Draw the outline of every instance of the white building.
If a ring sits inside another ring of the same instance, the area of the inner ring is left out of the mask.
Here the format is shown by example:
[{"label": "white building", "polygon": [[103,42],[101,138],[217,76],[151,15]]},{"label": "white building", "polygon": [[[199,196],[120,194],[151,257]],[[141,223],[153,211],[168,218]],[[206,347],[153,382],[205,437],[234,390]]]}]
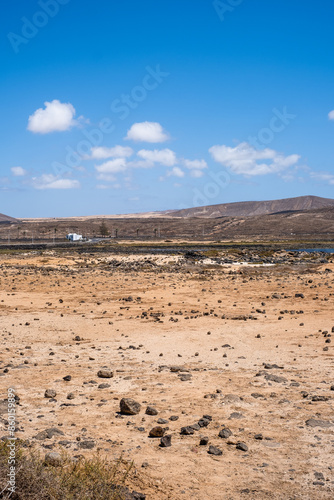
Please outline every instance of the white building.
[{"label": "white building", "polygon": [[83,239],[82,235],[74,233],[69,233],[66,237],[68,240],[73,241],[82,241]]}]

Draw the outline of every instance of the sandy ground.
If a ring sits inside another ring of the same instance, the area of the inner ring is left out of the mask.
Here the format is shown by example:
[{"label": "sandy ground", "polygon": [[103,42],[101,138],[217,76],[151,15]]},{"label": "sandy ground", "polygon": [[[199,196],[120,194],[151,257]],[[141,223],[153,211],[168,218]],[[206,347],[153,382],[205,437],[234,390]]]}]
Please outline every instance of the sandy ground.
[{"label": "sandy ground", "polygon": [[[110,459],[122,457],[134,461],[137,473],[134,485],[150,499],[218,500],[225,499],[329,499],[334,497],[334,424],[333,401],[334,392],[332,328],[334,324],[334,281],[334,264],[260,267],[232,266],[186,265],[175,271],[175,257],[159,257],[153,266],[132,266],[138,258],[118,255],[118,262],[129,263],[129,268],[115,265],[115,257],[64,255],[58,257],[52,252],[43,255],[0,256],[0,312],[2,349],[0,357],[1,417],[1,435],[6,436],[6,400],[8,387],[14,387],[21,400],[17,408],[17,436],[45,451],[66,449],[71,455],[89,455],[98,450]],[[148,433],[160,417],[168,421],[162,425],[172,437],[172,447],[161,448],[159,438],[149,438]],[[142,404],[138,415],[119,415],[120,401],[125,396]],[[181,427],[195,424],[204,415],[212,416],[212,422],[190,435],[180,435]],[[38,432],[55,427],[64,434],[38,440]],[[114,378],[102,379],[96,375],[103,366],[113,370]],[[217,436],[224,426],[233,432],[227,439]],[[223,455],[217,456],[208,453],[210,445],[218,447]],[[149,404],[158,410],[156,417],[144,413]],[[54,389],[57,395],[52,399],[44,397],[45,389]],[[210,438],[208,445],[199,445],[202,436]],[[237,449],[237,442],[243,442],[249,449]],[[62,379],[71,374],[70,382]]]}]

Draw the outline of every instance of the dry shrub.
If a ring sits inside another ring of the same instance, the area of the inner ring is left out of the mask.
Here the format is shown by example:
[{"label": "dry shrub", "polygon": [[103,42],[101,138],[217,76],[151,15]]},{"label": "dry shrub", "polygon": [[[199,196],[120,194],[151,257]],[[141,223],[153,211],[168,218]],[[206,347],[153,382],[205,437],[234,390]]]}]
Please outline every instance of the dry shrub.
[{"label": "dry shrub", "polygon": [[118,461],[111,462],[97,455],[90,459],[80,458],[76,461],[63,452],[60,465],[56,466],[47,465],[44,460],[38,452],[25,449],[23,443],[16,440],[16,478],[15,493],[11,494],[7,489],[9,468],[8,461],[9,452],[6,441],[1,441],[0,446],[0,498],[6,500],[74,500],[78,499],[115,500],[130,500],[143,497],[134,495],[126,488],[125,483],[133,464],[125,462],[121,457]]}]

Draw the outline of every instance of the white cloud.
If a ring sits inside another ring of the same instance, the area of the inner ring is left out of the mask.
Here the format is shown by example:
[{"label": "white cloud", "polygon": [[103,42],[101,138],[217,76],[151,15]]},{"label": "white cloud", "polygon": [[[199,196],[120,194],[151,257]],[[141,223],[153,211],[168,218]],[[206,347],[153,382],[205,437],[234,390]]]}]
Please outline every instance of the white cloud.
[{"label": "white cloud", "polygon": [[176,155],[172,150],[168,149],[161,150],[142,150],[138,151],[137,155],[147,161],[155,163],[159,163],[165,166],[171,166],[175,165],[176,161]]},{"label": "white cloud", "polygon": [[208,168],[208,166],[205,160],[203,159],[194,159],[196,160],[183,159],[182,162],[184,166],[190,170],[190,176],[194,178],[199,178],[203,176],[204,175],[202,170]]},{"label": "white cloud", "polygon": [[70,179],[59,178],[51,174],[43,174],[42,176],[33,178],[32,180],[33,188],[42,190],[46,189],[73,189],[80,188],[80,184],[79,181]]},{"label": "white cloud", "polygon": [[192,169],[190,173],[191,177],[195,178],[199,178],[203,176],[204,174],[202,170],[196,169]]},{"label": "white cloud", "polygon": [[169,135],[165,132],[160,124],[156,122],[147,122],[136,123],[131,126],[127,133],[125,139],[129,140],[146,142],[153,143],[157,143],[164,142],[169,139]]},{"label": "white cloud", "polygon": [[331,185],[334,185],[334,174],[332,174],[324,172],[310,172],[310,177],[316,180],[322,181],[326,182]]},{"label": "white cloud", "polygon": [[118,145],[110,148],[106,147],[93,147],[91,151],[91,156],[85,158],[88,159],[104,159],[118,157],[118,158],[123,157],[129,157],[133,155],[133,151],[132,148]]},{"label": "white cloud", "polygon": [[123,158],[116,158],[112,160],[110,160],[100,165],[95,165],[95,167],[96,171],[102,174],[113,174],[121,172],[124,172],[127,168],[126,160]]},{"label": "white cloud", "polygon": [[330,111],[328,115],[329,119],[330,120],[334,120],[334,110],[333,110],[331,111]]},{"label": "white cloud", "polygon": [[97,175],[97,179],[100,180],[108,182],[115,182],[117,179],[114,175],[110,174],[101,173]]},{"label": "white cloud", "polygon": [[245,141],[234,148],[223,145],[216,145],[210,148],[209,150],[214,160],[226,167],[236,174],[248,176],[262,175],[280,172],[296,164],[301,157],[296,154],[285,156],[273,150],[268,148],[261,150],[257,150]]},{"label": "white cloud", "polygon": [[135,168],[150,168],[154,167],[154,162],[148,160],[144,160],[136,160],[128,162],[128,167]]},{"label": "white cloud", "polygon": [[177,167],[173,167],[173,169],[167,172],[167,176],[175,176],[180,178],[184,177],[185,174],[184,173],[181,169],[182,168]]},{"label": "white cloud", "polygon": [[115,174],[128,172],[130,169],[145,168],[152,168],[155,164],[151,161],[144,159],[129,161],[125,158],[116,158],[105,162],[99,165],[95,165],[95,169],[98,174],[97,179],[109,182],[114,182],[116,179]]},{"label": "white cloud", "polygon": [[188,169],[192,170],[194,169],[199,170],[207,168],[208,166],[205,160],[201,159],[201,160],[198,159],[192,160],[187,159],[183,159],[183,163]]},{"label": "white cloud", "polygon": [[282,181],[288,182],[292,182],[295,178],[295,176],[291,173],[284,173],[279,176],[284,180]]},{"label": "white cloud", "polygon": [[32,132],[36,133],[45,134],[56,131],[65,131],[76,125],[77,123],[74,118],[76,112],[72,104],[68,103],[62,103],[58,100],[53,100],[52,102],[44,102],[45,108],[39,108],[30,116],[29,116],[27,129]]},{"label": "white cloud", "polygon": [[13,176],[18,177],[25,176],[27,172],[26,171],[26,170],[19,166],[15,167],[13,167],[12,166],[11,171],[13,175]]},{"label": "white cloud", "polygon": [[100,184],[96,185],[97,190],[98,189],[103,189],[101,190],[108,189],[120,189],[121,187],[121,185],[120,184],[108,185],[103,184]]}]

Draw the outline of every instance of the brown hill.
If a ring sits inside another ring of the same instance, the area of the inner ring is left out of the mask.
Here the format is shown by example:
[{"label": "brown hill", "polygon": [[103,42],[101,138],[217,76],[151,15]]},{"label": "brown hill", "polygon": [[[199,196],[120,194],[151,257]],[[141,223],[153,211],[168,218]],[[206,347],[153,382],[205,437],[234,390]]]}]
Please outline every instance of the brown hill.
[{"label": "brown hill", "polygon": [[334,199],[330,199],[313,196],[303,196],[299,197],[276,200],[238,202],[197,207],[179,210],[166,211],[159,213],[171,217],[197,217],[208,218],[231,217],[245,217],[285,212],[310,210],[314,210],[329,207],[334,207]]},{"label": "brown hill", "polygon": [[[125,240],[157,242],[167,239],[180,239],[184,241],[227,240],[241,241],[292,240],[314,240],[331,241],[330,246],[334,240],[334,205],[314,210],[284,211],[276,213],[250,216],[246,217],[239,216],[221,217],[173,217],[121,218],[103,218],[112,242]],[[13,229],[10,235],[10,243],[24,243],[28,244],[41,242],[52,243],[54,238],[59,242],[67,242],[65,237],[70,231],[82,234],[88,238],[101,237],[101,219],[96,217],[80,219],[50,219],[31,221],[20,221],[19,231]],[[6,224],[0,224],[0,245],[8,243],[8,233]]]},{"label": "brown hill", "polygon": [[0,213],[0,223],[16,223],[19,222],[15,219],[11,217]]}]

